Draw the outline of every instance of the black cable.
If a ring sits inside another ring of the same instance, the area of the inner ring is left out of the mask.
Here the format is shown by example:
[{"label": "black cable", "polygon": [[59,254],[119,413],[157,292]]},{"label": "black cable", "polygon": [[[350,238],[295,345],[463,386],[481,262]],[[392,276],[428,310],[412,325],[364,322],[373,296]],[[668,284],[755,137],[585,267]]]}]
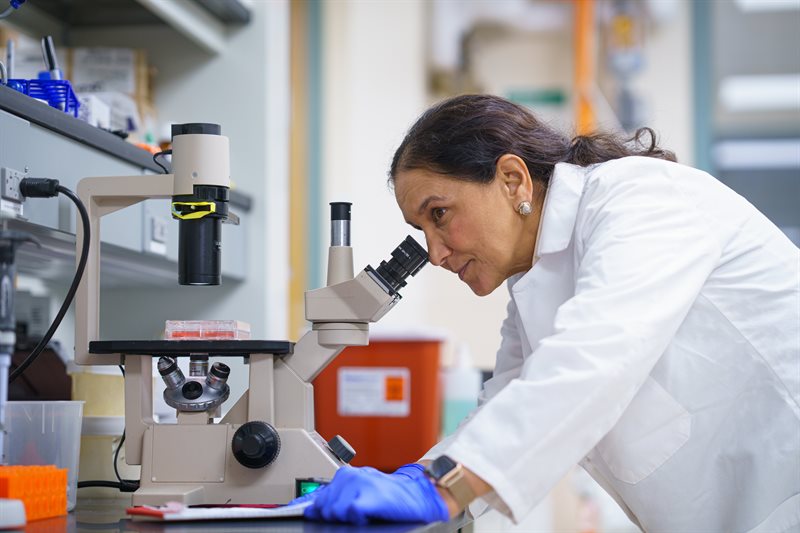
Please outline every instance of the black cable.
[{"label": "black cable", "polygon": [[119,482],[99,480],[89,480],[85,481],[79,481],[77,485],[78,489],[91,487],[114,488],[122,492],[135,492],[139,487],[138,483],[134,484],[123,482]]},{"label": "black cable", "polygon": [[161,156],[170,155],[171,155],[173,150],[169,149],[154,154],[153,156],[153,160],[155,164],[162,168],[165,174],[169,174],[168,170],[163,164],[159,162],[157,158]]},{"label": "black cable", "polygon": [[[113,465],[114,471],[117,479],[121,484],[124,481],[121,477],[118,470],[118,458],[120,451],[125,439],[125,431],[124,429],[121,437],[116,447],[113,460]],[[122,373],[123,379],[125,376],[124,367],[120,364],[118,367]]]},{"label": "black cable", "polygon": [[124,480],[122,479],[118,469],[118,461],[119,453],[123,444],[125,440],[125,431],[123,431],[122,435],[118,444],[116,448],[113,460],[113,464],[114,470],[116,477],[120,483],[126,482],[131,480]]},{"label": "black cable", "polygon": [[[116,482],[112,481],[98,480],[84,481],[78,483],[78,488],[91,487],[116,488],[121,492],[134,492],[139,488],[140,482],[137,480],[130,480],[122,479],[117,466],[120,451],[125,439],[125,431],[123,431],[121,438],[115,450],[113,461],[114,471],[118,481]],[[123,365],[118,366],[124,378],[125,372]]]},{"label": "black cable", "polygon": [[[115,474],[119,483],[127,487],[134,487],[133,490],[138,489],[140,482],[137,480],[122,479],[118,469],[118,460],[120,451],[125,440],[126,434],[124,429],[121,438],[117,445],[114,455],[113,464]],[[125,376],[125,371],[123,365],[118,365],[118,366],[124,378]],[[127,490],[121,488],[120,491],[126,492]]]},{"label": "black cable", "polygon": [[69,198],[75,204],[80,216],[83,229],[83,240],[79,262],[73,279],[63,303],[50,327],[28,357],[15,369],[10,373],[9,384],[14,381],[34,362],[50,341],[61,322],[73,300],[84,272],[88,257],[90,238],[90,227],[88,214],[82,201],[69,189],[60,185],[56,185],[55,190]]}]

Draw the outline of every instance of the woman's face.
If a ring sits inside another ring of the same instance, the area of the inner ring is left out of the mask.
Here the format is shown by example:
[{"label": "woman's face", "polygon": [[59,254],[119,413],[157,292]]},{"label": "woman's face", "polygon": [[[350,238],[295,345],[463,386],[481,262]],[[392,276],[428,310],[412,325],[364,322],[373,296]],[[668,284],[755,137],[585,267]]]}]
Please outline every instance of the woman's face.
[{"label": "woman's face", "polygon": [[458,179],[420,169],[398,172],[395,178],[395,197],[406,221],[415,228],[424,232],[431,263],[455,273],[479,296],[488,295],[511,275],[530,268],[535,238],[527,240],[526,221],[515,210],[521,198],[530,201],[530,194],[516,186],[511,190],[505,180],[496,178],[488,185]]}]

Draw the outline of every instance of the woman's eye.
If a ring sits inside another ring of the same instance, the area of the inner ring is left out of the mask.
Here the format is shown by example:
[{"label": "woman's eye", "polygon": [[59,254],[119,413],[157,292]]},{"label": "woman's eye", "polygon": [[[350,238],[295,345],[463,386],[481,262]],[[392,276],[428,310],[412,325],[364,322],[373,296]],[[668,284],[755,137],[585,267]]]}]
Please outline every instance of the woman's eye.
[{"label": "woman's eye", "polygon": [[434,222],[438,222],[442,219],[446,212],[446,208],[434,208],[432,211],[432,218]]}]

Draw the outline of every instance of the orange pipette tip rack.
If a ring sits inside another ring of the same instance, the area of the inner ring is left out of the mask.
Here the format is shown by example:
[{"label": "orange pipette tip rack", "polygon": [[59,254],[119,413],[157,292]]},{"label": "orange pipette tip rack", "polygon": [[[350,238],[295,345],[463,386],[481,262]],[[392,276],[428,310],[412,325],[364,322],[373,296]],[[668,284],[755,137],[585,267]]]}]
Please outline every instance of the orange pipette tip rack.
[{"label": "orange pipette tip rack", "polygon": [[46,466],[0,466],[0,498],[6,498],[22,500],[24,504],[27,520],[31,521],[65,515],[67,514],[67,469],[59,469],[52,465]]}]

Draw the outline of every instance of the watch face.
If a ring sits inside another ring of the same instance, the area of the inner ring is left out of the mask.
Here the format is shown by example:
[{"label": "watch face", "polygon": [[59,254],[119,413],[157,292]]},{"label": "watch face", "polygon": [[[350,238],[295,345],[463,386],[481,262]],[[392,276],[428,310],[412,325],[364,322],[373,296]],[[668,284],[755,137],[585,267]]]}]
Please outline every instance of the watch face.
[{"label": "watch face", "polygon": [[438,480],[441,478],[451,470],[457,466],[457,463],[452,459],[447,456],[440,456],[428,465],[427,471],[433,479]]}]

